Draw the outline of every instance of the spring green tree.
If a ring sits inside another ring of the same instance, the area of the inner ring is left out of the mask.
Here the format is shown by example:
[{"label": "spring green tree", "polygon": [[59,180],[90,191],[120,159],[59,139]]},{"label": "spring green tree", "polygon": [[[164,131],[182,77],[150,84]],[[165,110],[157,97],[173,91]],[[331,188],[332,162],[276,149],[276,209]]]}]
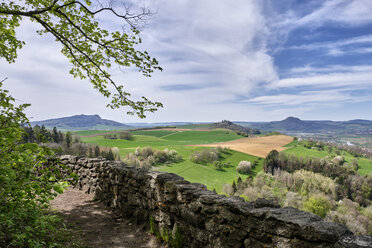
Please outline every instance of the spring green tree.
[{"label": "spring green tree", "polygon": [[278,160],[279,156],[279,152],[276,150],[272,150],[266,157],[264,161],[264,171],[267,173],[271,173],[273,176],[275,171],[275,170],[279,168],[279,162]]},{"label": "spring green tree", "polygon": [[[36,32],[40,35],[49,34],[54,36],[55,40],[62,45],[61,53],[67,57],[72,65],[70,72],[73,76],[82,79],[88,79],[95,89],[111,100],[107,107],[116,108],[127,106],[131,109],[126,114],[135,115],[145,119],[145,112],[154,112],[163,105],[158,102],[153,102],[143,96],[141,100],[134,100],[124,87],[122,83],[114,81],[109,71],[110,67],[115,64],[121,67],[127,67],[134,66],[145,76],[149,77],[154,70],[162,70],[155,58],[151,58],[146,51],[140,51],[135,48],[141,41],[138,27],[145,22],[152,13],[144,8],[141,13],[131,13],[130,9],[124,5],[120,8],[113,8],[115,1],[69,0],[0,0],[0,57],[11,63],[15,62],[19,50],[26,44],[17,37],[17,27],[21,25],[23,19],[27,19],[40,25],[40,29]],[[112,31],[102,28],[99,22],[99,16],[108,14],[123,21],[123,30]],[[110,90],[109,86],[113,86],[114,90]]]},{"label": "spring green tree", "polygon": [[23,143],[22,136],[25,132],[22,125],[27,125],[29,122],[23,111],[29,104],[23,104],[17,107],[14,103],[14,99],[9,95],[8,91],[1,89],[2,83],[0,81],[0,247],[57,247],[58,245],[50,235],[57,232],[57,226],[59,219],[56,215],[46,214],[45,210],[50,200],[65,188],[68,177],[62,173],[63,165],[56,165],[55,160],[53,163],[53,152],[46,147],[33,143]]},{"label": "spring green tree", "polygon": [[304,210],[318,215],[323,218],[325,217],[332,207],[330,201],[325,196],[321,195],[313,195],[305,202],[304,203],[304,207],[303,205]]}]

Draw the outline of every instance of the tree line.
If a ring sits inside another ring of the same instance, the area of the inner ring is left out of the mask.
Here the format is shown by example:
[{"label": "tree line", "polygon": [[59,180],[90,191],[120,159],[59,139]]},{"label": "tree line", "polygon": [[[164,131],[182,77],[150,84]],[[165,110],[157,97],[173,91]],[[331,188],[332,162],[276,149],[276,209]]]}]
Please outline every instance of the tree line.
[{"label": "tree line", "polygon": [[369,206],[372,200],[372,175],[361,176],[355,169],[358,167],[342,162],[342,158],[330,160],[317,158],[304,157],[297,157],[293,155],[289,155],[273,150],[267,156],[264,161],[264,172],[274,175],[276,171],[280,170],[290,173],[300,170],[304,170],[314,172],[330,178],[334,180],[339,185],[336,189],[337,199],[347,198],[358,203],[363,206]]},{"label": "tree line", "polygon": [[54,126],[52,130],[48,130],[44,125],[41,126],[37,125],[33,127],[28,125],[24,125],[23,128],[22,143],[35,143],[43,145],[53,149],[56,155],[62,155],[66,154],[78,156],[82,156],[94,158],[95,157],[101,157],[112,161],[116,160],[120,160],[120,157],[118,149],[114,149],[103,147],[101,147],[81,142],[80,136],[77,135],[70,132],[63,132],[59,130]]}]

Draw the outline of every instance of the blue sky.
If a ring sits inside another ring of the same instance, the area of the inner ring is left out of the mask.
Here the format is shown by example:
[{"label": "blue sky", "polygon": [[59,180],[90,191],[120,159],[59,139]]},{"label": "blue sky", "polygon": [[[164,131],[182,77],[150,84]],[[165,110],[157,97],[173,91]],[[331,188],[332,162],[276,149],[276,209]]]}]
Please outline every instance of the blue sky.
[{"label": "blue sky", "polygon": [[[19,36],[26,41],[26,45],[21,51],[16,63],[9,65],[0,60],[0,75],[8,77],[5,85],[19,101],[31,103],[28,114],[34,121],[78,114],[98,114],[102,117],[122,122],[201,121],[218,121],[224,119],[246,121],[263,121],[280,120],[290,116],[311,120],[325,119],[329,120],[372,119],[372,2],[368,0],[323,0],[319,1],[271,0],[203,0],[199,1],[183,0],[172,1],[160,0],[131,0],[132,8],[147,6],[156,13],[141,33],[143,43],[139,48],[147,51],[159,61],[165,71],[156,73],[150,78],[144,78],[133,68],[122,70],[114,68],[112,72],[116,80],[123,82],[126,89],[136,97],[144,96],[164,103],[164,108],[142,120],[125,115],[126,110],[113,110],[105,108],[107,100],[99,94],[86,82],[75,79],[67,73],[70,66],[65,58],[57,52],[62,48],[50,36],[40,37],[34,34],[38,27],[26,21],[20,29]],[[111,29],[121,26],[115,19],[105,16],[101,20]]]}]

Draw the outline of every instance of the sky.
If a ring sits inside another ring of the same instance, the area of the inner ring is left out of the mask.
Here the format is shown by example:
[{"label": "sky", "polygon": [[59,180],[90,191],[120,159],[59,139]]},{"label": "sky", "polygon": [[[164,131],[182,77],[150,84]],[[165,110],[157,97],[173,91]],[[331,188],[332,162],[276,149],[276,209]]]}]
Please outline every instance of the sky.
[{"label": "sky", "polygon": [[[17,31],[17,36],[26,42],[14,64],[8,64],[4,59],[0,59],[0,76],[7,79],[3,85],[19,103],[32,103],[26,112],[30,120],[35,121],[81,114],[98,114],[104,118],[126,123],[131,122],[161,122],[180,121],[205,122],[226,120],[239,121],[267,121],[282,120],[291,115],[306,120],[331,120],[372,119],[372,0],[315,0],[309,1],[297,0],[193,0],[129,0],[133,11],[144,6],[150,9],[154,14],[141,31],[142,44],[136,48],[147,51],[158,60],[163,71],[154,73],[149,79],[133,68],[118,68],[114,66],[111,73],[116,81],[123,82],[124,88],[136,98],[145,96],[151,100],[162,102],[165,107],[154,113],[149,113],[146,119],[125,115],[128,109],[111,110],[105,107],[109,101],[97,92],[89,83],[72,77],[68,72],[71,67],[68,61],[60,52],[61,46],[49,35],[40,36],[35,33],[40,27],[25,20]],[[117,19],[111,16],[101,16],[101,24],[111,30],[121,26]]]}]

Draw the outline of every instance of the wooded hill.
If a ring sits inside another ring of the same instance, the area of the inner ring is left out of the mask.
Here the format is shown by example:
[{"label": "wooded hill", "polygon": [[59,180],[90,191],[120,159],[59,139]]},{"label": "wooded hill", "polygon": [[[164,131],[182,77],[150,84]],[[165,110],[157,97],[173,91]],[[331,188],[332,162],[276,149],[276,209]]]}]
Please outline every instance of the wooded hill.
[{"label": "wooded hill", "polygon": [[262,131],[294,132],[313,133],[325,133],[360,134],[372,134],[372,121],[368,120],[361,120],[361,119],[345,121],[339,121],[321,120],[317,121],[307,120],[302,120],[298,118],[293,117],[289,117],[281,121],[263,122],[234,122],[234,123],[245,126],[258,129]]},{"label": "wooded hill", "polygon": [[42,121],[37,121],[31,122],[32,127],[38,125],[40,126],[44,125],[48,129],[52,129],[54,126],[60,130],[111,130],[128,129],[132,128],[130,126],[111,120],[103,119],[98,115],[85,115],[81,114],[83,115],[78,115],[72,116],[46,120]]}]

